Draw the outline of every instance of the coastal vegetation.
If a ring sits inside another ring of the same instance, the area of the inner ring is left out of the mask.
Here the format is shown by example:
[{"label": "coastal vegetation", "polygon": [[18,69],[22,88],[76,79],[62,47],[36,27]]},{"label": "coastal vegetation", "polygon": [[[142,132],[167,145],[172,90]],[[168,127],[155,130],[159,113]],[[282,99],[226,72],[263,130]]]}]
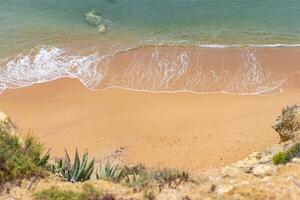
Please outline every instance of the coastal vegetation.
[{"label": "coastal vegetation", "polygon": [[114,198],[113,196],[108,194],[104,194],[104,193],[95,189],[92,185],[86,184],[82,187],[83,192],[76,192],[68,190],[63,190],[57,187],[52,187],[36,193],[34,194],[34,198],[37,200],[113,200]]},{"label": "coastal vegetation", "polygon": [[88,154],[86,151],[84,154],[81,160],[80,161],[79,155],[77,150],[76,150],[73,164],[70,157],[66,150],[65,151],[65,155],[66,153],[65,159],[59,159],[56,163],[52,164],[49,165],[48,169],[53,173],[59,174],[64,180],[72,182],[79,182],[79,181],[83,182],[90,179],[90,177],[92,174],[94,170],[94,159],[90,161],[88,161]]},{"label": "coastal vegetation", "polygon": [[117,183],[118,183],[126,176],[125,171],[123,168],[119,167],[119,165],[118,164],[114,165],[108,161],[104,164],[100,164],[99,170],[98,170],[96,175],[97,179],[101,179],[111,181]]},{"label": "coastal vegetation", "polygon": [[[50,149],[43,154],[43,146],[36,137],[29,135],[23,140],[16,134],[15,127],[8,117],[0,122],[0,181],[1,189],[7,183],[14,183],[17,181],[22,182],[23,179],[40,178],[44,178],[53,174],[58,177],[63,181],[72,182],[84,182],[91,179],[93,173],[97,180],[103,180],[123,185],[136,191],[140,191],[145,188],[151,185],[166,185],[174,187],[181,183],[189,180],[188,173],[173,169],[167,169],[147,170],[142,164],[129,166],[108,161],[104,164],[100,164],[99,168],[95,172],[95,159],[90,160],[87,152],[84,153],[81,159],[77,150],[76,150],[73,161],[65,149],[65,157],[54,161],[50,161]],[[114,199],[112,195],[108,195],[94,188],[90,185],[86,184],[82,186],[82,192],[77,192],[66,190],[56,187],[50,187],[38,192],[34,193],[34,198],[38,200],[58,199],[62,200],[66,199],[77,200],[89,199],[93,200],[102,199]],[[154,193],[150,190],[145,190],[143,197],[145,199],[154,199]]]},{"label": "coastal vegetation", "polygon": [[12,134],[13,130],[13,126],[10,120],[8,118],[0,123],[0,185],[8,181],[12,181],[12,182],[20,180],[24,178],[37,177],[43,177],[46,175],[44,167],[47,163],[50,156],[49,151],[46,154],[42,155],[43,147],[36,138],[30,135],[27,136],[23,142],[18,136]]},{"label": "coastal vegetation", "polygon": [[279,152],[273,156],[272,160],[275,165],[281,164],[285,164],[291,161],[292,161],[293,158],[298,157],[299,157],[300,151],[300,143],[298,143],[293,145],[285,152]]},{"label": "coastal vegetation", "polygon": [[162,186],[167,185],[176,188],[180,184],[184,182],[191,181],[187,172],[174,169],[166,169],[168,168],[153,170],[147,170],[143,165],[139,164],[140,165],[126,166],[127,165],[121,166],[108,162],[105,163],[107,164],[101,165],[97,173],[97,179],[101,179],[111,181],[115,183],[120,183],[126,186],[133,188],[138,191],[150,185],[160,185]]},{"label": "coastal vegetation", "polygon": [[[24,188],[21,182],[28,182],[20,196],[24,195],[24,190],[29,199],[42,200],[100,200],[133,199],[153,200],[158,199],[179,199],[194,199],[208,197],[212,199],[232,199],[233,195],[241,199],[281,199],[282,195],[288,195],[284,189],[288,187],[295,195],[298,190],[297,180],[293,178],[299,176],[300,162],[298,158],[300,151],[300,143],[297,137],[300,119],[300,115],[293,113],[300,108],[295,106],[291,112],[283,112],[282,115],[288,114],[293,122],[287,129],[296,131],[289,133],[291,139],[271,147],[261,152],[255,152],[243,160],[229,166],[222,167],[220,171],[214,172],[208,172],[204,175],[199,176],[175,169],[148,169],[141,164],[135,165],[128,165],[122,164],[116,160],[109,160],[100,164],[98,168],[95,159],[90,159],[86,151],[81,158],[77,150],[72,158],[65,150],[65,157],[54,161],[50,159],[50,151],[44,151],[43,146],[38,139],[30,135],[22,139],[17,134],[14,126],[8,118],[0,123],[0,181],[1,195],[6,194],[12,195],[10,190],[17,191],[13,188]],[[284,127],[285,120],[288,116],[281,116],[276,122],[278,126]],[[270,184],[275,184],[270,187],[264,185],[266,181]],[[281,133],[287,130],[281,128]]]}]

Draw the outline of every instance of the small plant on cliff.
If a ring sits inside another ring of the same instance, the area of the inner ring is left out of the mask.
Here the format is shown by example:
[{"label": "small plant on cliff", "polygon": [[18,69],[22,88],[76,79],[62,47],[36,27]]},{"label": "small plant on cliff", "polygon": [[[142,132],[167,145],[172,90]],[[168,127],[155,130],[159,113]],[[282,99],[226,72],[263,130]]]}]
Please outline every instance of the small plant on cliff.
[{"label": "small plant on cliff", "polygon": [[123,168],[122,168],[117,164],[110,163],[108,160],[105,164],[100,164],[100,166],[98,170],[96,175],[97,179],[101,179],[111,181],[117,183],[119,183],[125,176],[125,172]]},{"label": "small plant on cliff", "polygon": [[109,161],[104,164],[100,165],[100,167],[96,174],[97,179],[101,179],[114,182],[116,183],[120,183],[124,185],[132,188],[136,191],[140,191],[141,189],[145,188],[150,184],[168,185],[171,187],[176,187],[180,184],[184,182],[190,181],[188,173],[186,172],[173,169],[167,169],[159,170],[151,171],[153,170],[148,170],[142,165],[126,166],[119,166],[121,165],[110,163]]},{"label": "small plant on cliff", "polygon": [[34,176],[42,176],[46,174],[42,167],[45,166],[49,158],[49,151],[42,157],[42,146],[37,139],[32,136],[27,136],[24,141],[21,141],[14,133],[13,127],[9,119],[6,120],[0,123],[0,184],[9,181],[13,181]]},{"label": "small plant on cliff", "polygon": [[58,160],[57,160],[53,163],[47,165],[47,167],[48,171],[52,172],[54,174],[60,174],[62,171],[64,166],[63,161],[64,160],[60,159]]},{"label": "small plant on cliff", "polygon": [[27,154],[31,155],[32,159],[33,159],[37,166],[44,167],[46,166],[50,157],[50,150],[49,150],[43,155],[41,154],[42,150],[42,146],[39,142],[34,136],[30,135],[28,135],[25,140],[24,143],[24,153]]},{"label": "small plant on cliff", "polygon": [[282,152],[281,152],[277,153],[277,154],[273,156],[272,160],[275,165],[282,164],[287,164],[285,163],[289,162],[289,158],[287,157],[286,153]]},{"label": "small plant on cliff", "polygon": [[291,160],[295,157],[300,156],[299,154],[300,152],[300,143],[296,143],[298,144],[295,144],[288,149],[286,153],[290,160]]},{"label": "small plant on cliff", "polygon": [[143,195],[143,200],[155,200],[155,195],[153,191],[145,191]]},{"label": "small plant on cliff", "polygon": [[146,172],[144,173],[139,173],[129,174],[123,179],[122,183],[127,186],[133,188],[134,188],[135,191],[139,191],[144,188],[151,182],[151,178],[152,178],[150,174]]},{"label": "small plant on cliff", "polygon": [[101,179],[114,182],[116,183],[120,183],[124,185],[129,187],[134,188],[135,191],[140,190],[145,187],[150,183],[153,178],[152,173],[146,170],[146,169],[143,165],[139,164],[140,165],[126,166],[120,166],[119,164],[115,164],[108,161],[104,164],[101,164],[99,170],[98,170],[96,175],[97,179]]},{"label": "small plant on cliff", "polygon": [[93,186],[86,184],[82,187],[83,192],[76,192],[69,190],[62,190],[57,187],[52,187],[48,189],[44,190],[41,191],[34,194],[34,198],[37,200],[105,200],[109,198],[106,197],[110,196],[111,198],[110,199],[114,199],[112,195],[105,195],[100,191],[96,190]]},{"label": "small plant on cliff", "polygon": [[56,199],[63,200],[79,200],[80,194],[72,191],[67,191],[61,190],[57,187],[51,187],[51,188],[44,190],[41,191],[34,194],[34,199],[39,200],[52,200]]},{"label": "small plant on cliff", "polygon": [[83,182],[90,179],[90,177],[94,170],[94,158],[92,161],[88,162],[88,154],[89,153],[85,152],[81,160],[80,160],[77,149],[76,151],[73,165],[72,163],[71,165],[71,160],[67,151],[65,151],[66,155],[66,159],[64,161],[60,160],[58,166],[59,164],[58,168],[52,167],[52,169],[57,170],[57,173],[60,173],[63,178],[68,181],[73,182]]},{"label": "small plant on cliff", "polygon": [[285,152],[280,152],[273,156],[272,160],[275,165],[281,164],[285,164],[291,161],[294,157],[298,157],[300,153],[300,143],[297,143],[292,146]]},{"label": "small plant on cliff", "polygon": [[187,172],[183,171],[181,171],[174,169],[165,169],[161,170],[158,170],[154,172],[154,176],[153,176],[156,181],[162,184],[167,184],[170,186],[175,186],[175,187],[180,184],[189,180],[189,176]]}]

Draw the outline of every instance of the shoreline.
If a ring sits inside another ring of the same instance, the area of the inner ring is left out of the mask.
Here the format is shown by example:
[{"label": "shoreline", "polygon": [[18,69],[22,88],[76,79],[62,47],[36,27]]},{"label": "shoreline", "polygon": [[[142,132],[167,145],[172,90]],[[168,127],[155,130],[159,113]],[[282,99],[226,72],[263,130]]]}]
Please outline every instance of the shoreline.
[{"label": "shoreline", "polygon": [[36,48],[29,53],[21,54],[15,58],[0,62],[2,78],[1,83],[1,91],[12,88],[20,88],[39,83],[44,83],[63,78],[76,78],[89,89],[103,89],[115,87],[140,91],[163,92],[176,92],[189,91],[195,93],[213,93],[254,94],[277,94],[286,89],[296,89],[300,84],[298,80],[300,73],[298,67],[300,63],[298,57],[300,48],[279,47],[273,48],[212,48],[190,47],[161,46],[157,47],[145,47],[117,53],[112,55],[102,55],[100,49],[86,50],[79,49],[80,42],[75,47],[71,46],[69,50],[45,46],[40,48]]},{"label": "shoreline", "polygon": [[81,151],[86,149],[98,159],[112,156],[117,150],[122,149],[120,159],[127,163],[142,163],[149,167],[160,166],[198,170],[221,166],[233,163],[243,158],[252,152],[260,150],[272,144],[279,142],[279,138],[270,126],[283,106],[290,104],[299,103],[294,100],[300,97],[299,90],[287,91],[275,96],[247,96],[231,94],[197,94],[181,92],[175,93],[153,93],[133,91],[115,88],[98,91],[90,91],[80,84],[78,80],[62,79],[51,82],[39,84],[17,90],[6,90],[0,97],[0,108],[17,122],[18,128],[22,130],[30,130],[39,137],[46,147],[55,149],[52,155],[59,156],[64,155],[64,148],[71,152],[77,147]]}]

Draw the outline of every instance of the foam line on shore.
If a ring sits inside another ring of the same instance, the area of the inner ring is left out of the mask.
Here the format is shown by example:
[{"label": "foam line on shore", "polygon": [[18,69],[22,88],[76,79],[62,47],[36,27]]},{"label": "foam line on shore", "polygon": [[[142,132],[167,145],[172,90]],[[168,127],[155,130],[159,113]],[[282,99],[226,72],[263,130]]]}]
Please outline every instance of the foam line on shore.
[{"label": "foam line on shore", "polygon": [[[283,90],[283,85],[288,81],[289,76],[283,79],[273,80],[272,84],[266,85],[258,85],[261,83],[268,83],[268,78],[260,68],[253,52],[247,50],[242,54],[244,61],[244,66],[243,70],[250,70],[248,71],[240,71],[247,73],[244,78],[249,79],[251,84],[257,84],[256,90],[250,91],[234,91],[236,86],[232,86],[232,81],[229,86],[224,86],[224,89],[207,91],[203,91],[194,89],[185,89],[194,87],[189,86],[197,79],[194,78],[180,88],[165,88],[169,85],[169,81],[174,78],[179,79],[188,72],[189,62],[190,61],[188,56],[185,52],[169,58],[176,60],[167,60],[159,54],[157,47],[152,54],[152,58],[156,62],[148,64],[150,68],[150,72],[142,70],[149,70],[148,68],[142,68],[138,66],[138,68],[130,69],[137,66],[134,64],[129,66],[130,70],[126,72],[126,76],[131,76],[131,70],[137,70],[144,75],[148,76],[149,74],[163,80],[158,80],[158,87],[161,81],[165,81],[162,88],[156,87],[149,89],[143,86],[137,87],[133,86],[140,81],[131,77],[127,80],[132,81],[131,87],[125,84],[111,82],[110,84],[98,87],[106,77],[111,58],[121,52],[126,52],[133,49],[125,50],[108,55],[102,55],[98,52],[88,55],[69,55],[67,51],[54,47],[40,46],[33,49],[27,54],[20,54],[11,60],[7,58],[0,60],[0,89],[0,93],[7,89],[21,88],[35,84],[47,82],[63,78],[77,78],[83,85],[92,90],[98,89],[115,88],[121,88],[129,90],[153,92],[159,93],[189,92],[198,94],[217,93],[252,95],[281,94]],[[157,67],[163,71],[159,72],[161,76],[151,72],[152,67]],[[201,73],[212,73],[216,76],[214,71],[208,71],[202,70],[198,79],[201,79]],[[99,65],[108,65],[105,67],[99,67]],[[246,84],[241,80],[236,80],[242,82],[239,84]],[[167,75],[171,77],[164,77]],[[124,78],[122,74],[121,78]]]},{"label": "foam line on shore", "polygon": [[284,44],[278,43],[276,44],[247,44],[243,45],[237,44],[228,45],[218,44],[199,44],[196,46],[207,48],[244,48],[248,47],[257,48],[270,48],[287,47],[300,47],[300,44]]}]

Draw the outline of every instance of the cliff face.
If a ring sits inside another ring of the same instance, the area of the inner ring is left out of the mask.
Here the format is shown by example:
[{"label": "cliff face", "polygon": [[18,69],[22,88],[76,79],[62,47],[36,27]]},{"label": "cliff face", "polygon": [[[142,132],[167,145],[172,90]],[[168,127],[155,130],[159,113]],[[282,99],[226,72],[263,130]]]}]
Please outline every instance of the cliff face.
[{"label": "cliff face", "polygon": [[[98,189],[114,195],[114,199],[147,199],[144,194],[149,191],[153,192],[155,199],[169,200],[205,199],[260,199],[264,200],[269,199],[300,199],[300,159],[296,157],[290,159],[288,163],[284,165],[274,165],[272,161],[273,156],[280,152],[285,152],[293,145],[298,142],[298,135],[300,119],[300,107],[296,106],[292,106],[284,109],[273,125],[273,127],[279,134],[282,142],[274,145],[260,152],[255,152],[244,159],[231,165],[216,169],[211,169],[204,172],[194,172],[190,174],[192,181],[189,181],[174,185],[153,185],[138,191],[120,184],[116,184],[106,181],[87,181],[86,183],[90,184]],[[31,199],[34,193],[53,186],[74,191],[80,191],[85,183],[73,183],[63,182],[58,178],[53,176],[33,182],[24,180],[20,187],[11,187],[8,192],[2,192],[0,199]],[[30,184],[30,189],[27,188]]]},{"label": "cliff face", "polygon": [[300,199],[300,159],[296,157],[294,158],[290,158],[290,162],[284,165],[274,165],[272,159],[275,154],[288,151],[293,145],[299,142],[300,112],[300,107],[295,105],[284,108],[272,126],[279,135],[282,142],[272,146],[260,152],[254,152],[243,160],[221,169],[216,173],[209,176],[211,181],[214,186],[214,191],[209,194],[209,198],[218,199]]}]

